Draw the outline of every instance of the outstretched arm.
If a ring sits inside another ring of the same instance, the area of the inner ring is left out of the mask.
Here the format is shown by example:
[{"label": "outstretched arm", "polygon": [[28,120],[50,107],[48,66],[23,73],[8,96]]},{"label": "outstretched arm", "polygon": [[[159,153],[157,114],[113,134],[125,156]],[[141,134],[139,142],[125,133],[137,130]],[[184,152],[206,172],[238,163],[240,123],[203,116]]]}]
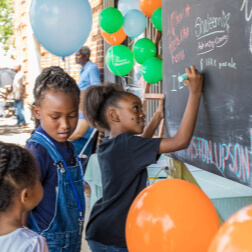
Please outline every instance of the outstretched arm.
[{"label": "outstretched arm", "polygon": [[153,137],[153,136],[161,121],[164,117],[164,101],[165,97],[166,96],[162,95],[162,99],[160,99],[159,108],[158,106],[157,110],[153,116],[151,120],[148,124],[144,130],[144,132],[140,135],[143,137],[149,137],[149,138]]},{"label": "outstretched arm", "polygon": [[196,67],[192,65],[190,68],[186,68],[186,72],[188,76],[188,80],[183,81],[188,87],[190,92],[186,108],[179,128],[175,136],[168,138],[163,139],[160,144],[159,150],[159,154],[171,152],[181,150],[187,148],[190,142],[192,136],[196,121],[200,100],[202,89],[203,76],[194,68]]}]

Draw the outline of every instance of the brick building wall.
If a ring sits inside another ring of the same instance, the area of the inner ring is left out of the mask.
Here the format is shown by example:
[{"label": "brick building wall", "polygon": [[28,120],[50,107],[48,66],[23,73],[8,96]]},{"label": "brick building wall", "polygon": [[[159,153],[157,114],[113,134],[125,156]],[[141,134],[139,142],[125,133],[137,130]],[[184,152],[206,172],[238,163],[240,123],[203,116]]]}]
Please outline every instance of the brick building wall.
[{"label": "brick building wall", "polygon": [[[29,55],[30,40],[29,39],[32,35],[32,31],[30,26],[29,15],[29,10],[32,0],[13,0],[14,14],[14,30],[15,58],[21,63],[23,72],[26,74],[27,96],[26,102],[28,103],[32,102],[32,91],[34,83],[34,79],[29,76],[33,74],[29,66],[29,60],[32,58]],[[89,36],[85,44],[90,47],[91,51],[91,61],[97,64],[97,65],[101,71],[103,81],[104,65],[104,41],[100,32],[98,21],[98,14],[102,11],[103,7],[103,0],[89,0],[92,9],[93,17],[93,22],[91,31]],[[79,77],[80,65],[75,64],[75,56],[74,54],[68,57],[66,57],[64,62],[60,57],[53,55],[40,45],[38,45],[38,48],[40,64],[41,69],[53,65],[62,67],[66,71],[77,81]]]},{"label": "brick building wall", "polygon": [[21,62],[23,72],[27,75],[28,74],[27,59],[28,58],[27,53],[27,47],[28,47],[27,43],[28,25],[29,19],[28,12],[27,1],[15,1],[13,2],[14,6],[13,5],[14,13],[14,34],[15,54],[15,58],[20,64]]}]

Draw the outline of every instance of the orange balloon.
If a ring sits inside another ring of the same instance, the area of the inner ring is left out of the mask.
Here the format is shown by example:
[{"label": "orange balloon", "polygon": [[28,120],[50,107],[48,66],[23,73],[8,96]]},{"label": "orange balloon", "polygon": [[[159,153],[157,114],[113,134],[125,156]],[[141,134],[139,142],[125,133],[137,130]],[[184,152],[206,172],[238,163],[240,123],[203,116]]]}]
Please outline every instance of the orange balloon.
[{"label": "orange balloon", "polygon": [[162,5],[162,0],[139,0],[139,3],[141,11],[145,14],[144,15],[151,18],[153,13],[156,9],[161,7]]},{"label": "orange balloon", "polygon": [[252,252],[251,232],[252,228],[252,205],[243,208],[230,217],[229,219],[225,221],[213,239],[208,251],[211,252],[235,251],[238,252]]},{"label": "orange balloon", "polygon": [[101,33],[104,39],[109,43],[113,45],[118,45],[122,43],[125,39],[127,35],[126,34],[123,29],[122,27],[121,29],[114,33],[108,33],[104,31],[101,28]]},{"label": "orange balloon", "polygon": [[126,224],[126,241],[129,252],[155,252],[206,252],[212,239],[218,230],[219,224],[218,215],[213,204],[206,194],[198,187],[186,181],[177,179],[166,179],[153,184],[141,191],[132,204],[127,217]]}]

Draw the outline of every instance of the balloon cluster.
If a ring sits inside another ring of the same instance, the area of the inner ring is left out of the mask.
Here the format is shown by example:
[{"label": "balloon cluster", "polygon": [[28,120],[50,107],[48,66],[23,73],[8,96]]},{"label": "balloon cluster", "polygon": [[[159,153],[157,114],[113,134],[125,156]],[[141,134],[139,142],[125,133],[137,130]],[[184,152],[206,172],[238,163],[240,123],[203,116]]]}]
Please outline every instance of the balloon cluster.
[{"label": "balloon cluster", "polygon": [[222,252],[227,251],[248,252],[252,252],[251,232],[252,228],[252,205],[245,206],[230,217],[219,227],[219,222],[218,215],[212,202],[201,189],[187,181],[176,179],[167,179],[154,183],[140,192],[133,202],[128,213],[126,224],[126,241],[129,252],[136,252],[140,251],[151,252],[155,251],[162,252],[180,252],[184,251],[191,252],[201,251],[208,252]]},{"label": "balloon cluster", "polygon": [[89,35],[92,25],[92,11],[88,0],[75,0],[71,1],[67,0],[33,0],[30,7],[30,18],[31,26],[35,36],[40,44],[48,51],[53,54],[64,58],[78,51],[85,42]]},{"label": "balloon cluster", "polygon": [[103,9],[99,16],[98,20],[103,38],[113,46],[108,51],[106,55],[106,63],[110,71],[117,76],[123,76],[128,74],[131,70],[133,66],[134,60],[138,63],[143,65],[141,69],[144,80],[151,84],[156,83],[162,79],[162,60],[156,57],[156,48],[154,44],[151,40],[146,38],[140,39],[134,44],[132,51],[124,45],[119,45],[125,40],[127,36],[132,39],[142,34],[147,26],[146,17],[150,17],[154,27],[158,30],[162,31],[161,0],[119,0],[118,9],[116,8],[110,7]]},{"label": "balloon cluster", "polygon": [[135,199],[130,208],[126,222],[126,241],[129,252],[136,252],[140,251],[151,252],[155,251],[162,252],[206,252],[211,241],[219,228],[219,222],[218,215],[212,202],[200,188],[184,180],[174,179],[166,179],[157,182],[142,190]]}]

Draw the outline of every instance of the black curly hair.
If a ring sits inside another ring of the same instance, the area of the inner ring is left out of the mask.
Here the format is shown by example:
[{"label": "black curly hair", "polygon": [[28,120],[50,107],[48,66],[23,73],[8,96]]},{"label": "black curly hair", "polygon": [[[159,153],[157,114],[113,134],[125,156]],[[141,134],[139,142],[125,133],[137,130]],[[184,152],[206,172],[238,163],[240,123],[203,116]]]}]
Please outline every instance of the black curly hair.
[{"label": "black curly hair", "polygon": [[[33,91],[34,98],[35,100],[33,105],[40,106],[41,102],[44,98],[46,94],[49,90],[62,91],[60,92],[68,93],[72,95],[75,101],[79,104],[80,100],[80,91],[78,86],[73,78],[61,68],[57,66],[51,66],[42,70],[42,71],[38,76],[36,79],[35,84]],[[39,125],[39,121],[35,117],[35,121],[36,123],[35,128]]]},{"label": "black curly hair", "polygon": [[33,91],[33,93],[35,101],[35,106],[39,106],[45,95],[47,91],[52,90],[56,90],[61,91],[65,93],[69,93],[74,94],[72,95],[76,97],[75,98],[79,103],[80,95],[80,91],[74,79],[67,73],[61,68],[57,66],[51,66],[42,70],[41,74],[36,78],[35,85]]},{"label": "black curly hair", "polygon": [[117,84],[113,83],[106,83],[102,86],[91,86],[85,90],[85,94],[83,108],[83,113],[85,118],[89,121],[92,126],[108,130],[110,130],[107,120],[106,115],[106,111],[109,106],[118,107],[118,102],[126,96],[133,95],[133,94],[123,90],[121,86]]},{"label": "black curly hair", "polygon": [[14,197],[19,193],[25,188],[34,186],[39,173],[34,157],[25,149],[18,145],[0,142],[0,212],[4,212],[12,207],[14,203]]}]

